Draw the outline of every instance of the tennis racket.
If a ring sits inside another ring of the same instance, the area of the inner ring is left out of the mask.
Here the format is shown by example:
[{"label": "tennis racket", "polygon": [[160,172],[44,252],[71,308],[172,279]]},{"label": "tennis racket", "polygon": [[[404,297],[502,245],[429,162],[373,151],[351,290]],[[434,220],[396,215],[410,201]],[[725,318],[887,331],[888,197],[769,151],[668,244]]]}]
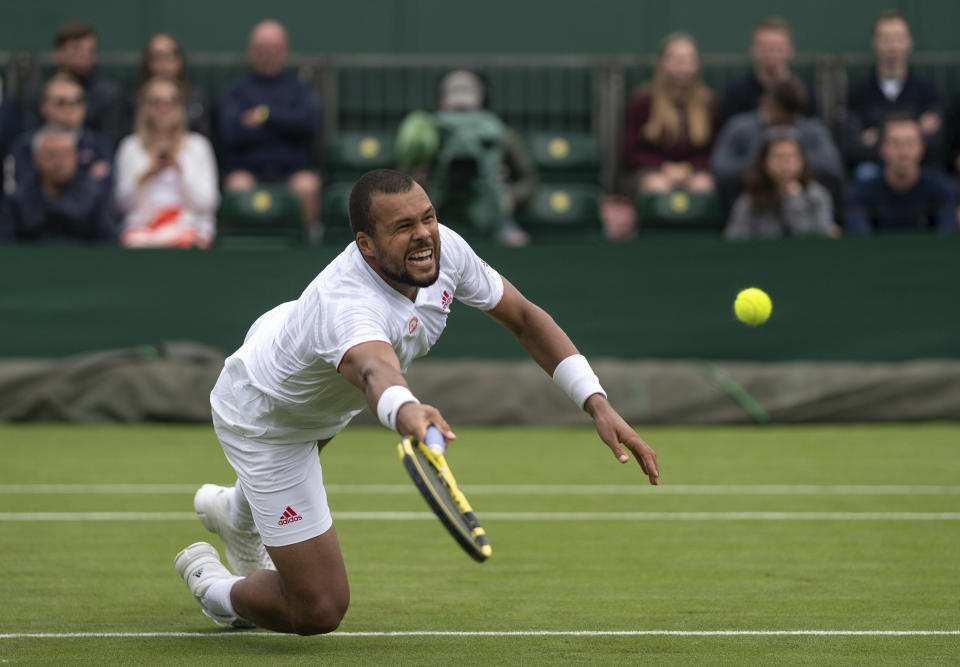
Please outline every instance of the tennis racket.
[{"label": "tennis racket", "polygon": [[439,430],[431,425],[426,432],[426,443],[422,443],[412,436],[405,437],[397,446],[400,459],[420,493],[457,543],[476,561],[483,562],[491,555],[492,551],[484,530],[480,525],[466,497],[459,488],[445,459],[445,441]]}]

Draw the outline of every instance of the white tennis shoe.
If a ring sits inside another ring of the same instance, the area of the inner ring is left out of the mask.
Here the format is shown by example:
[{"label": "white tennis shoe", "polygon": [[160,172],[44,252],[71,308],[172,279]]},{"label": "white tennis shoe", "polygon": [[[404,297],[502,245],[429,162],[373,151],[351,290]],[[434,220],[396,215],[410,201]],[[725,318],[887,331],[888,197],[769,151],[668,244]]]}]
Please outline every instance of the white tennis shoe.
[{"label": "white tennis shoe", "polygon": [[208,531],[218,534],[223,542],[227,562],[231,570],[238,575],[246,577],[255,571],[263,569],[277,570],[265,548],[257,530],[245,530],[237,528],[231,520],[230,501],[235,489],[206,483],[195,493],[194,506],[198,517]]},{"label": "white tennis shoe", "polygon": [[203,613],[219,625],[241,628],[251,628],[255,625],[237,616],[227,616],[214,612],[205,605],[203,598],[212,583],[219,579],[234,577],[221,562],[217,550],[210,544],[203,542],[196,542],[183,550],[175,557],[175,566],[178,573],[187,585],[191,593],[200,605]]}]

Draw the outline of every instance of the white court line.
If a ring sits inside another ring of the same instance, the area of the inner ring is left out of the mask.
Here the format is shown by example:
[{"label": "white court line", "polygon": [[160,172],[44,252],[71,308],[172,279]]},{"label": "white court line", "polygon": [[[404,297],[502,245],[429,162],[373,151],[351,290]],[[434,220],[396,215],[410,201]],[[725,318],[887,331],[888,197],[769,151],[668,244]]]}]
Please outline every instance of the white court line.
[{"label": "white court line", "polygon": [[[644,495],[648,494],[687,495],[960,495],[960,485],[808,485],[764,484],[753,485],[667,484],[655,487],[647,485],[600,485],[578,484],[570,485],[527,484],[523,485],[464,485],[462,490],[472,495]],[[0,494],[26,495],[31,494],[49,495],[60,494],[193,494],[199,484],[149,484],[115,483],[111,484],[0,484]],[[417,493],[412,484],[327,484],[327,493],[366,495],[407,495]]]},{"label": "white court line", "polygon": [[[711,521],[753,520],[770,521],[797,520],[834,521],[865,520],[884,521],[896,520],[915,521],[960,521],[960,512],[486,512],[479,515],[481,520],[524,521],[598,521],[603,520],[626,521],[659,521],[682,520]],[[0,514],[0,521],[62,521],[165,520],[169,521],[196,520],[196,514],[189,512],[10,512]],[[384,520],[391,521],[436,520],[432,512],[375,511],[333,512],[335,520]]]},{"label": "white court line", "polygon": [[[677,636],[681,637],[776,636],[960,636],[960,630],[706,630],[700,631],[690,630],[582,631],[531,631],[397,631],[335,632],[324,636],[321,640],[338,637],[534,637],[550,636],[565,637],[590,636]],[[0,639],[115,638],[183,638],[187,637],[210,638],[275,638],[292,637],[286,634],[267,632],[253,632],[221,631],[216,632],[116,632],[60,633],[14,633],[0,634]]]}]

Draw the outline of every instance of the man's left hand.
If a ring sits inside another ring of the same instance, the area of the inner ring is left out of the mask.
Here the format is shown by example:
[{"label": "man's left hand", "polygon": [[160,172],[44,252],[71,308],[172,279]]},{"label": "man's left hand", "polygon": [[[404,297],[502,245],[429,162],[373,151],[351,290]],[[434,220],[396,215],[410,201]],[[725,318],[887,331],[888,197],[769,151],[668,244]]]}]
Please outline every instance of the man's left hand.
[{"label": "man's left hand", "polygon": [[611,449],[620,463],[626,463],[630,458],[623,446],[629,447],[652,485],[658,485],[659,471],[656,454],[639,436],[612,407],[607,399],[601,394],[595,394],[587,399],[584,408],[594,419],[597,431],[600,437]]}]

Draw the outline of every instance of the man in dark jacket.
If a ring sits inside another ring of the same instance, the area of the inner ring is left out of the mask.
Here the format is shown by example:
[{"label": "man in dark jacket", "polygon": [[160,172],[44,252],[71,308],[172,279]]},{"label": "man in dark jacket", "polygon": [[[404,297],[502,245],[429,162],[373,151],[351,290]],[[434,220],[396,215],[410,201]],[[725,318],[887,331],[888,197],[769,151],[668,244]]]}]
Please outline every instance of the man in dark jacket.
[{"label": "man in dark jacket", "polygon": [[83,241],[113,241],[116,235],[110,211],[109,193],[77,169],[76,133],[61,128],[44,127],[35,134],[33,145],[36,174],[20,186],[6,199],[0,212],[0,239],[24,240]]},{"label": "man in dark jacket", "polygon": [[894,11],[884,11],[875,20],[873,34],[873,48],[876,55],[876,65],[869,75],[851,86],[848,95],[845,134],[845,152],[848,163],[855,169],[854,174],[858,180],[869,180],[880,173],[878,149],[880,129],[887,117],[894,113],[907,113],[917,118],[924,136],[927,163],[935,163],[938,157],[942,116],[939,92],[932,81],[909,69],[908,60],[913,45],[908,23],[902,15]]},{"label": "man in dark jacket", "polygon": [[[733,81],[726,89],[723,96],[721,108],[721,125],[734,116],[757,109],[763,96],[767,93],[778,83],[792,76],[790,62],[794,55],[793,37],[788,22],[777,16],[771,16],[763,19],[754,26],[751,38],[750,52],[753,67],[740,78]],[[806,100],[802,115],[813,117],[817,115],[817,103],[813,87],[807,82],[803,82],[806,89]]]},{"label": "man in dark jacket", "polygon": [[318,234],[320,179],[314,168],[314,147],[320,119],[319,105],[312,89],[284,72],[290,49],[287,33],[283,25],[275,21],[265,21],[256,25],[250,33],[247,49],[250,72],[227,91],[221,103],[220,124],[223,146],[224,188],[231,192],[253,189],[258,182],[286,183],[300,201],[305,225],[310,236]]},{"label": "man in dark jacket", "polygon": [[[59,29],[54,38],[54,59],[57,66],[56,73],[64,73],[76,78],[84,88],[86,107],[85,125],[101,135],[112,150],[129,131],[130,125],[122,92],[118,84],[99,75],[96,69],[98,38],[93,26],[83,23],[68,23]],[[37,77],[25,88],[22,99],[23,113],[23,130],[35,129],[44,123],[40,110],[46,78]]]},{"label": "man in dark jacket", "polygon": [[[86,109],[83,87],[70,75],[57,73],[45,85],[40,110],[46,125],[64,129],[75,133],[78,158],[78,169],[108,189],[112,155],[110,149],[98,134],[83,124]],[[38,129],[28,131],[20,135],[13,144],[11,151],[14,182],[19,185],[35,175],[33,155],[33,139]]]},{"label": "man in dark jacket", "polygon": [[886,232],[934,231],[945,234],[958,232],[956,191],[950,179],[939,169],[921,165],[924,148],[922,132],[919,122],[908,114],[892,114],[882,126],[878,143],[882,166],[880,174],[871,179],[855,182],[847,189],[844,222],[848,234],[864,235]]}]

